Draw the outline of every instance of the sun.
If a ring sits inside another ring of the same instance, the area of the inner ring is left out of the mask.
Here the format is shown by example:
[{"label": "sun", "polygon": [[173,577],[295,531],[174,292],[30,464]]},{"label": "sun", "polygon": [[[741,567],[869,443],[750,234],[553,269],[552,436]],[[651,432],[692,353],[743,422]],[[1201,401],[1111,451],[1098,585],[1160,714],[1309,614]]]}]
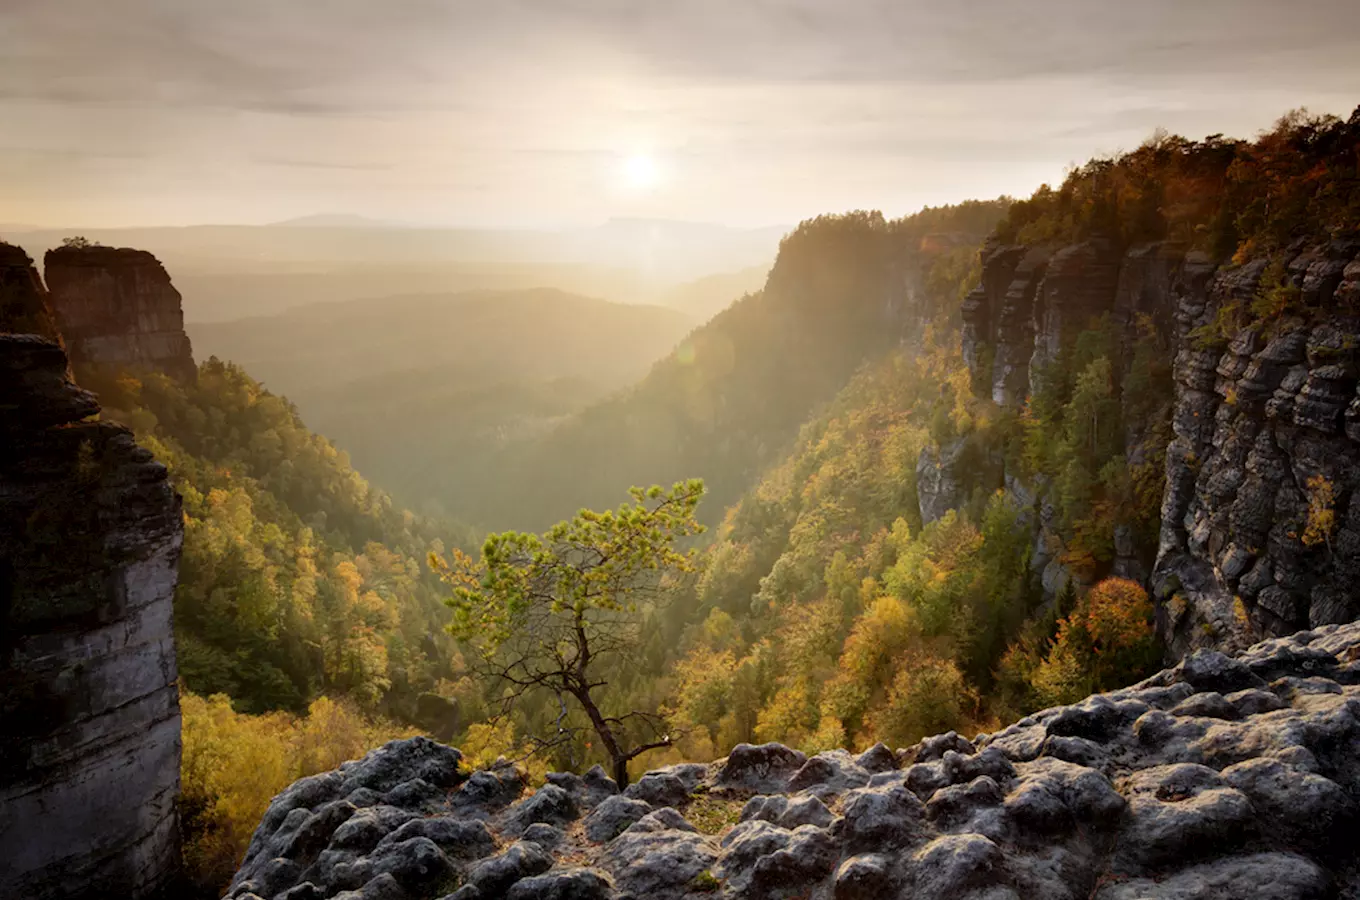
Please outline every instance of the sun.
[{"label": "sun", "polygon": [[651,156],[646,154],[635,154],[624,158],[621,175],[624,185],[630,189],[638,191],[645,191],[656,187],[660,179],[660,170],[655,159]]}]

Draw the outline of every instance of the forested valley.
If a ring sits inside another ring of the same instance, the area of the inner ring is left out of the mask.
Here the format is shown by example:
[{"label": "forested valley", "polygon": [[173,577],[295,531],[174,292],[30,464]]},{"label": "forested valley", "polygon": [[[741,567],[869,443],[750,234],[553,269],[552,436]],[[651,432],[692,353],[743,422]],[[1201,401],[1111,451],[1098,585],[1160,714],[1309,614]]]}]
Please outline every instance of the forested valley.
[{"label": "forested valley", "polygon": [[[1157,137],[1133,152],[1091,162],[1028,199],[962,203],[894,220],[866,211],[806,220],[784,239],[765,285],[688,334],[634,383],[476,459],[446,458],[464,492],[439,498],[452,520],[413,515],[364,479],[332,442],[308,430],[296,408],[231,361],[204,360],[193,385],[158,374],[78,372],[78,379],[171,470],[187,523],[175,617],[185,718],[184,772],[189,855],[204,885],[221,886],[271,795],[297,776],[326,769],[388,737],[421,730],[462,748],[474,764],[507,755],[537,773],[622,760],[624,775],[672,762],[718,758],[739,742],[778,741],[803,750],[908,746],[930,733],[987,731],[1031,711],[1137,680],[1162,661],[1146,579],[1116,573],[1117,540],[1145,558],[1157,549],[1173,388],[1167,323],[1092,318],[1071,331],[1018,410],[995,401],[990,359],[965,358],[963,304],[981,280],[984,242],[1037,246],[1100,239],[1121,247],[1173,239],[1219,265],[1277,259],[1290,246],[1360,237],[1356,160],[1360,122],[1292,116],[1254,142]],[[583,690],[620,745],[649,748],[628,759],[613,752],[574,682],[507,680],[506,648],[561,651],[560,622],[586,623],[608,637]],[[1243,326],[1270,329],[1315,315],[1282,263],[1272,263],[1262,288],[1194,337],[1217,346]],[[956,503],[934,504],[946,455]],[[543,618],[525,637],[515,616],[531,608]],[[609,568],[623,547],[632,567]]]}]

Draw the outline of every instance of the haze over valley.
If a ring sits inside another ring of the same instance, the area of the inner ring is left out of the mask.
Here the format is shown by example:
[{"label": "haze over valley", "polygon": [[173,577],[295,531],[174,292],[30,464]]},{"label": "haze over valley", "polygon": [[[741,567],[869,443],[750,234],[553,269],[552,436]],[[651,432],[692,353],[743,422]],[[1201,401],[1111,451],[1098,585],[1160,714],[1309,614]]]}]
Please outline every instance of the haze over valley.
[{"label": "haze over valley", "polygon": [[0,19],[0,388],[0,897],[57,900],[1355,900],[1360,888],[1360,43],[1352,0],[1079,2],[510,0],[494,3],[340,0],[9,0]]}]

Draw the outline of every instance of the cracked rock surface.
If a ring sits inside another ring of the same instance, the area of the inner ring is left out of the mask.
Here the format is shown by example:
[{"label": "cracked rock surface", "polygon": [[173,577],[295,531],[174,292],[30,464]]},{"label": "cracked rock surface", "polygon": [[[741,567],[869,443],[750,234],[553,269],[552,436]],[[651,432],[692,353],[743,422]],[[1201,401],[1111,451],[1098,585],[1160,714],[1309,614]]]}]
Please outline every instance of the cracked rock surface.
[{"label": "cracked rock surface", "polygon": [[710,897],[881,900],[916,898],[1102,900],[1356,900],[1360,893],[1360,628],[1359,624],[1325,627],[1257,644],[1235,658],[1205,649],[1135,686],[1036,714],[971,741],[951,732],[894,752],[880,745],[858,755],[836,750],[810,757],[782,745],[742,745],[711,765],[688,764],[650,772],[622,794],[598,767],[583,776],[556,774],[534,791],[510,764],[471,774],[460,766],[460,752],[420,737],[391,743],[333,772],[300,780],[274,800],[227,895],[235,900],[663,900]]}]

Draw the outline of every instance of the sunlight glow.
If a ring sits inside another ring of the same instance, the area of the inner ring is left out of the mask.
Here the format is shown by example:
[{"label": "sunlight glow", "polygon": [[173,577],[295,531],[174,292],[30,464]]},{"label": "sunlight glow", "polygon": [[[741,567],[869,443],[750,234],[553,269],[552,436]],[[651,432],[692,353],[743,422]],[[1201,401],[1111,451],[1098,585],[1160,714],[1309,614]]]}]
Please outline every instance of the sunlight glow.
[{"label": "sunlight glow", "polygon": [[644,154],[635,154],[623,160],[622,175],[624,184],[632,190],[645,191],[656,187],[660,179],[660,170],[654,158]]}]

